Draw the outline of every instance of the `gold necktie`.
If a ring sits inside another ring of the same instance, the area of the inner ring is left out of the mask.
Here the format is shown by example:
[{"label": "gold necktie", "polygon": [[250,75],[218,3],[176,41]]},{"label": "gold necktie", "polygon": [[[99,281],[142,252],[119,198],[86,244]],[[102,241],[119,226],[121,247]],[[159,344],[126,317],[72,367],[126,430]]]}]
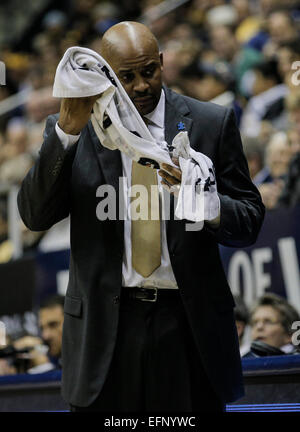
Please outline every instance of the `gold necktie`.
[{"label": "gold necktie", "polygon": [[132,186],[137,185],[141,185],[145,187],[148,195],[140,194],[140,198],[143,197],[148,201],[143,203],[143,208],[147,210],[146,218],[142,219],[132,220],[131,225],[132,257],[132,265],[135,270],[144,277],[150,276],[161,263],[161,248],[160,225],[159,193],[157,185],[157,175],[156,170],[133,161],[132,164]]}]

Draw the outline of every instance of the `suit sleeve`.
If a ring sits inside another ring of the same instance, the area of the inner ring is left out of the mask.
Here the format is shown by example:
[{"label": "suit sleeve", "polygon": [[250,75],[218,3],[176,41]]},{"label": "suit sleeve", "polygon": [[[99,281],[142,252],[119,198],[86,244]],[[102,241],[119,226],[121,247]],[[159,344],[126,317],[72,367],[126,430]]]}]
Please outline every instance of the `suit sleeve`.
[{"label": "suit sleeve", "polygon": [[58,117],[53,115],[48,117],[44,134],[44,140],[37,160],[22,182],[20,190],[18,194],[18,206],[21,217],[25,225],[32,231],[43,231],[48,229],[56,223],[68,216],[70,211],[70,182],[72,166],[76,150],[77,143],[66,149],[59,139],[55,130],[55,125]]},{"label": "suit sleeve", "polygon": [[233,109],[227,109],[224,118],[219,141],[216,169],[217,187],[220,200],[221,210],[220,226],[216,231],[206,228],[215,235],[217,241],[225,246],[240,247],[245,247],[255,243],[261,227],[264,218],[265,210],[260,194],[256,187],[252,182],[250,178],[247,162],[243,152],[242,144]]}]

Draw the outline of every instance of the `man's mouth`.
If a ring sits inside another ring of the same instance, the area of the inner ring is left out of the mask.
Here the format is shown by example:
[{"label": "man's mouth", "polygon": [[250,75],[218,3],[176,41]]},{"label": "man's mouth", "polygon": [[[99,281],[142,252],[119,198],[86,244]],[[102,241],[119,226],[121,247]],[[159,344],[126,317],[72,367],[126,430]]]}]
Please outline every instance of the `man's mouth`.
[{"label": "man's mouth", "polygon": [[151,102],[153,99],[151,95],[147,95],[149,96],[138,97],[134,98],[134,102],[140,104],[145,104]]}]

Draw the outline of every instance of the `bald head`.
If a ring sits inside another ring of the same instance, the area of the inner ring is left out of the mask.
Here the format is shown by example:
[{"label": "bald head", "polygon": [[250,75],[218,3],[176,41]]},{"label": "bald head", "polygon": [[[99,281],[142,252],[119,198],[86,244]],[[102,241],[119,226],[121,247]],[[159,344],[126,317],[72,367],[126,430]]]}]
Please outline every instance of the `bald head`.
[{"label": "bald head", "polygon": [[140,23],[131,21],[123,21],[111,27],[104,33],[101,44],[101,54],[108,62],[121,53],[133,51],[139,49],[150,50],[156,51],[157,55],[159,55],[159,49],[157,40],[148,27]]},{"label": "bald head", "polygon": [[160,98],[162,86],[162,54],[160,54],[157,40],[150,30],[143,24],[135,22],[126,21],[117,24],[108,29],[103,36],[101,43],[101,55],[110,65],[118,77],[121,83],[141,115],[148,114],[154,110]]}]

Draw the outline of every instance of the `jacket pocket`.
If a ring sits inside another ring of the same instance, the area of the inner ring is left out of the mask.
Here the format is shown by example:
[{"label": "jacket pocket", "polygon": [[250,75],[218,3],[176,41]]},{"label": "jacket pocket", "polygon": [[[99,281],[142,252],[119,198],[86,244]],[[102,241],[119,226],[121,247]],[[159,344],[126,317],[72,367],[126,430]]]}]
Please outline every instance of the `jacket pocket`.
[{"label": "jacket pocket", "polygon": [[81,317],[82,313],[82,300],[80,297],[76,297],[68,295],[65,296],[64,308],[64,312],[72,316],[79,317]]}]

